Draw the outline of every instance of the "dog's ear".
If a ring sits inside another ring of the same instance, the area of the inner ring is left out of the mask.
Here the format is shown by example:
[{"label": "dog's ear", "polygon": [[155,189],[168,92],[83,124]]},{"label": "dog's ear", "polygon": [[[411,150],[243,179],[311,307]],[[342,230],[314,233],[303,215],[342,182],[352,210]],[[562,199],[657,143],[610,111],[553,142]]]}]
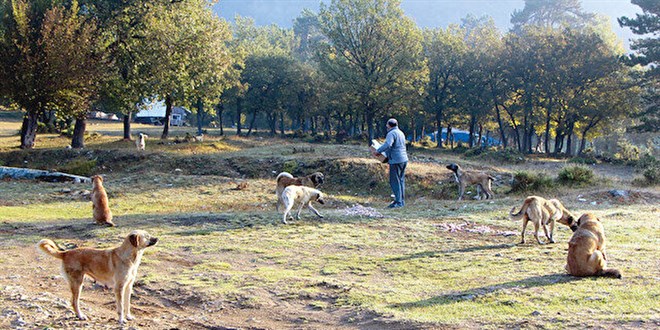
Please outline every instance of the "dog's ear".
[{"label": "dog's ear", "polygon": [[139,241],[138,234],[134,233],[133,233],[129,235],[129,240],[132,245],[137,248],[139,243]]}]

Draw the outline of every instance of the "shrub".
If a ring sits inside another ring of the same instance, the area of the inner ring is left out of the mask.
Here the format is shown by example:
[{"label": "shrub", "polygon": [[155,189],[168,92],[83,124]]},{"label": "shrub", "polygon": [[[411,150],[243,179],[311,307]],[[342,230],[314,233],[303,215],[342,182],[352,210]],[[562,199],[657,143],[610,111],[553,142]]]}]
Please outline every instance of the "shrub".
[{"label": "shrub", "polygon": [[643,175],[645,179],[647,184],[654,185],[656,185],[660,183],[660,166],[654,166],[647,168],[643,173]]},{"label": "shrub", "polygon": [[477,148],[469,150],[465,154],[466,157],[473,157],[479,159],[491,161],[501,163],[520,163],[525,162],[525,158],[524,154],[515,149],[510,148],[504,149],[499,149],[492,147],[494,148]]},{"label": "shrub", "polygon": [[597,158],[593,155],[583,155],[576,157],[572,158],[567,162],[571,163],[587,165],[590,164],[595,164],[599,162]]},{"label": "shrub", "polygon": [[335,141],[340,144],[342,144],[349,138],[349,134],[345,131],[343,130],[339,130],[335,135]]},{"label": "shrub", "polygon": [[436,143],[431,140],[431,137],[427,136],[423,136],[419,141],[420,146],[425,147],[432,147],[436,145]]},{"label": "shrub", "polygon": [[515,173],[512,185],[511,193],[512,192],[543,191],[553,187],[553,180],[548,176],[544,173],[536,173],[536,174],[525,171],[520,171]]},{"label": "shrub", "polygon": [[59,171],[66,173],[82,176],[90,176],[94,173],[97,163],[96,159],[90,160],[83,158],[77,158],[66,164],[59,169]]},{"label": "shrub", "polygon": [[627,162],[639,160],[640,156],[640,149],[636,146],[627,141],[628,140],[623,139],[617,143],[618,151],[614,156],[615,159]]},{"label": "shrub", "polygon": [[298,168],[298,164],[296,160],[290,160],[285,162],[284,162],[282,171],[283,170],[284,172],[293,173],[294,173],[297,168]]},{"label": "shrub", "polygon": [[559,172],[557,180],[562,183],[569,184],[582,185],[592,183],[594,178],[594,173],[590,168],[583,166],[577,165],[575,166],[571,166],[565,167]]},{"label": "shrub", "polygon": [[641,170],[647,169],[653,167],[660,167],[660,161],[657,159],[652,155],[648,153],[646,153],[640,157],[635,163],[635,167]]}]

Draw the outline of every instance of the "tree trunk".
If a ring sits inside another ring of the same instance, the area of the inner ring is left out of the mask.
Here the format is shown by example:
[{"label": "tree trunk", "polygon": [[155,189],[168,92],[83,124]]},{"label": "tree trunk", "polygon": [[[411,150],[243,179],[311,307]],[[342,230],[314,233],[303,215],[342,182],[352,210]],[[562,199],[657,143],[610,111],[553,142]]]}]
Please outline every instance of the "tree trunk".
[{"label": "tree trunk", "polygon": [[572,154],[572,150],[573,146],[572,145],[572,138],[574,134],[574,128],[575,124],[574,121],[571,121],[568,126],[567,132],[566,151],[566,155],[571,156]]},{"label": "tree trunk", "polygon": [[284,117],[284,115],[283,110],[279,112],[279,116],[280,126],[281,137],[285,137]]},{"label": "tree trunk", "polygon": [[31,149],[35,147],[36,141],[36,136],[37,132],[39,111],[38,112],[28,111],[24,117],[23,122],[20,133],[21,137],[21,142],[20,149]]},{"label": "tree trunk", "polygon": [[219,136],[220,135],[224,135],[223,126],[223,119],[224,105],[223,103],[219,103],[216,107],[216,112],[218,123],[220,130]]},{"label": "tree trunk", "polygon": [[131,120],[132,112],[129,111],[129,112],[123,115],[123,139],[126,140],[130,141],[131,139]]},{"label": "tree trunk", "polygon": [[79,149],[84,148],[84,135],[86,128],[86,119],[84,116],[81,118],[76,118],[74,129],[71,146],[73,148]]},{"label": "tree trunk", "polygon": [[199,136],[203,134],[202,126],[204,117],[203,101],[201,97],[198,97],[196,104],[197,110],[197,135]]},{"label": "tree trunk", "polygon": [[482,147],[483,125],[479,124],[478,137],[477,145],[480,147]]},{"label": "tree trunk", "polygon": [[[241,126],[242,106],[242,98],[238,97],[236,100],[236,135],[239,136],[241,135]],[[250,132],[251,130],[252,126],[251,128],[250,126]],[[255,111],[255,115],[256,117],[256,113]]]},{"label": "tree trunk", "polygon": [[450,149],[454,149],[454,137],[452,132],[452,128],[451,124],[448,124],[447,129],[447,136],[446,134],[447,141],[448,146],[449,144]]},{"label": "tree trunk", "polygon": [[491,83],[491,93],[493,101],[496,111],[496,118],[498,125],[500,136],[501,141],[503,148],[507,148],[508,144],[503,122],[501,118],[501,114],[494,86]]},{"label": "tree trunk", "polygon": [[164,127],[163,128],[163,132],[161,136],[161,139],[167,139],[169,134],[170,119],[171,113],[172,115],[173,100],[170,94],[168,94],[165,99],[166,109],[165,117],[163,123]]},{"label": "tree trunk", "polygon": [[474,139],[475,132],[476,126],[476,116],[473,114],[471,114],[470,117],[469,133],[468,142],[469,148],[473,148],[475,146]]},{"label": "tree trunk", "polygon": [[370,141],[374,139],[374,117],[372,112],[371,114],[370,110],[366,115],[366,119],[368,130],[368,141]]},{"label": "tree trunk", "polygon": [[549,149],[550,143],[550,125],[552,110],[553,104],[552,99],[550,99],[547,111],[546,118],[546,122],[544,138],[544,143],[545,153],[548,154],[550,153],[550,147]]},{"label": "tree trunk", "polygon": [[256,110],[253,114],[252,120],[251,120],[248,131],[246,135],[247,136],[249,136],[251,133],[254,127],[256,120],[256,118],[258,113]]}]

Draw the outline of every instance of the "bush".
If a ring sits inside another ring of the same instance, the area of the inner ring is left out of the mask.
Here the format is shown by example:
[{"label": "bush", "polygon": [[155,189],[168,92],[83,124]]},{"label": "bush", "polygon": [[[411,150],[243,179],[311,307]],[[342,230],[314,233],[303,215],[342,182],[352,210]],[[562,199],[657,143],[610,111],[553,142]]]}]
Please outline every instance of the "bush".
[{"label": "bush", "polygon": [[420,146],[425,147],[433,147],[437,144],[436,143],[432,141],[431,137],[427,136],[423,136],[418,142]]},{"label": "bush", "polygon": [[637,161],[640,157],[640,149],[636,146],[627,141],[628,140],[623,139],[617,143],[618,151],[614,156],[615,159],[626,162]]},{"label": "bush", "polygon": [[571,163],[587,165],[590,164],[595,164],[599,162],[598,158],[593,155],[583,155],[576,157],[572,158],[567,162]]},{"label": "bush", "polygon": [[289,161],[284,162],[282,171],[283,170],[284,172],[293,173],[294,173],[298,167],[298,165],[297,161],[293,160],[289,160]]},{"label": "bush", "polygon": [[645,179],[647,184],[652,185],[656,185],[660,183],[660,166],[654,166],[646,169],[643,173],[643,175]]},{"label": "bush", "polygon": [[582,166],[576,165],[578,166],[571,166],[565,167],[559,172],[557,180],[561,183],[576,185],[583,185],[592,183],[594,178],[594,174],[592,170],[588,167]]},{"label": "bush", "polygon": [[641,170],[644,170],[653,167],[660,167],[660,161],[657,159],[652,155],[648,153],[647,153],[642,156],[635,163],[635,167]]},{"label": "bush", "polygon": [[473,157],[477,159],[485,160],[490,161],[501,163],[511,163],[513,164],[525,162],[525,155],[517,150],[512,148],[502,149],[493,148],[477,148],[469,150],[465,153],[465,157]]},{"label": "bush", "polygon": [[77,158],[68,163],[60,168],[59,171],[66,173],[82,176],[90,176],[94,173],[97,163],[96,159],[90,160],[83,158]]},{"label": "bush", "polygon": [[342,129],[335,134],[335,139],[336,143],[343,144],[349,137],[348,133]]},{"label": "bush", "polygon": [[553,181],[550,177],[543,173],[536,173],[536,174],[525,171],[520,171],[515,173],[512,185],[511,193],[512,192],[544,191],[553,187],[554,186]]}]

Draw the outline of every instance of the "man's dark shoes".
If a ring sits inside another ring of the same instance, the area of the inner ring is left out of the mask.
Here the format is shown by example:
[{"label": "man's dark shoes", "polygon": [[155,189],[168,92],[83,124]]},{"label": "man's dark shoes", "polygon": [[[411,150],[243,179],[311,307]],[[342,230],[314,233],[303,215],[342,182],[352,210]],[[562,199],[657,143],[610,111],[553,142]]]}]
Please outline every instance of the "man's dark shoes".
[{"label": "man's dark shoes", "polygon": [[393,202],[386,207],[391,208],[399,208],[403,207],[403,205],[395,202]]}]

